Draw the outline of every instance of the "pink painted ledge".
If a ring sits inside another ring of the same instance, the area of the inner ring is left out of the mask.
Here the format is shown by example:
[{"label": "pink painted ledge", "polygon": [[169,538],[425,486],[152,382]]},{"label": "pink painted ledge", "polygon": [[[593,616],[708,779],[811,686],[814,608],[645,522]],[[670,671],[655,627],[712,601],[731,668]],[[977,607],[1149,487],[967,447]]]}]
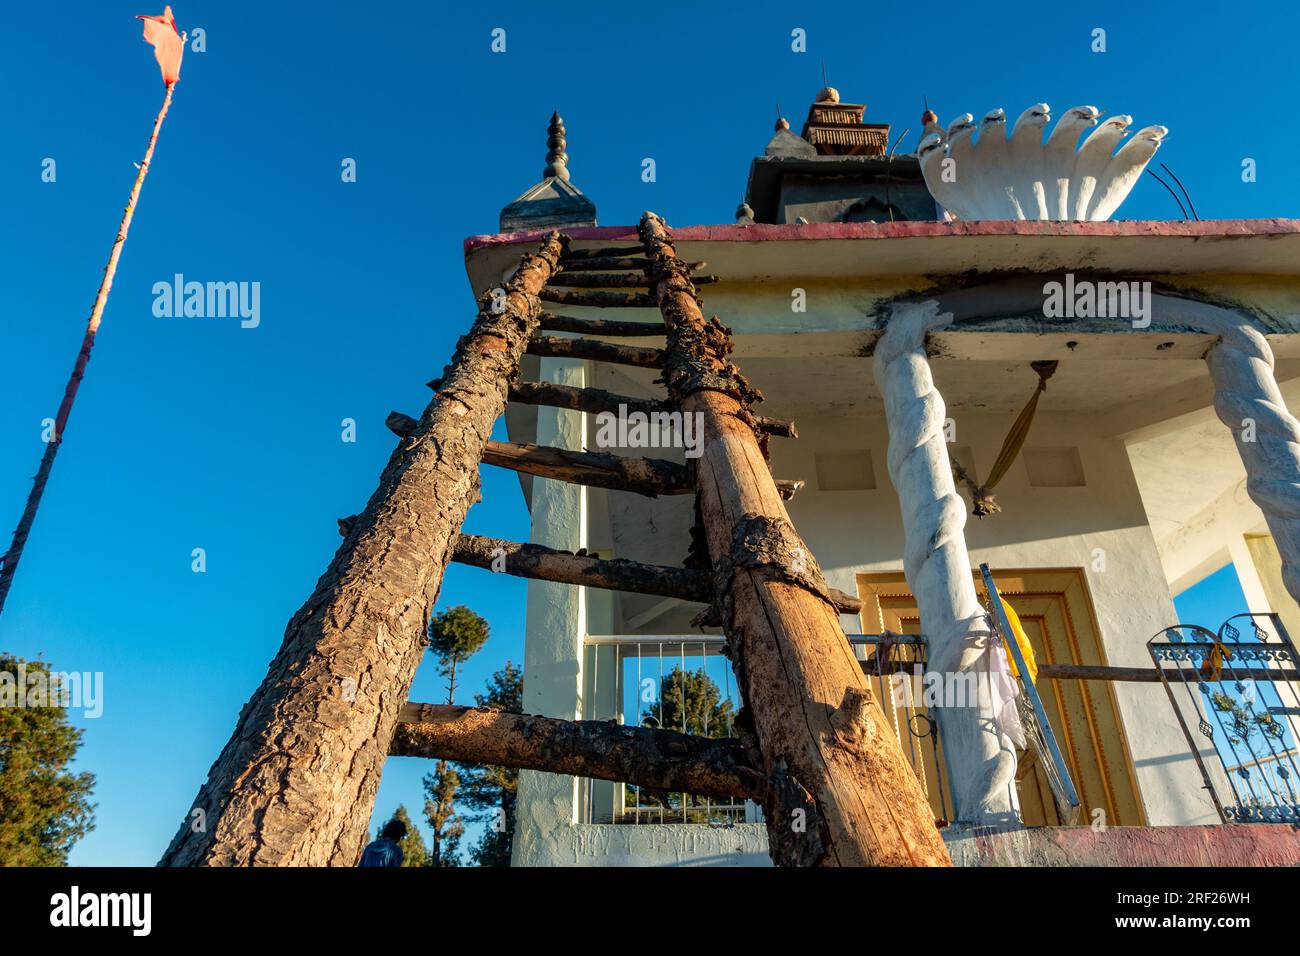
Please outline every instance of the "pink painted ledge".
[{"label": "pink painted ledge", "polygon": [[[1224,238],[1251,236],[1280,236],[1300,234],[1300,218],[1270,218],[1264,219],[1074,222],[1032,221],[978,221],[944,222],[920,221],[880,223],[816,223],[808,224],[702,225],[671,228],[675,239],[682,241],[764,242],[769,241],[884,239],[978,236],[1127,237]],[[552,230],[538,230],[470,236],[463,241],[466,257],[478,249],[539,241]],[[577,227],[564,230],[573,240],[639,242],[636,226]]]}]

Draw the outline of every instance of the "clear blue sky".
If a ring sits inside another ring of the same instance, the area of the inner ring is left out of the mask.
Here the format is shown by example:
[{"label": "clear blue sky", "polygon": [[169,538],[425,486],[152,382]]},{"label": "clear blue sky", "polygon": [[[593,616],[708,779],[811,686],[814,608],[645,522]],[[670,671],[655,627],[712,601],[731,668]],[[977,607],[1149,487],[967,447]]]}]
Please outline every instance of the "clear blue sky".
[{"label": "clear blue sky", "polygon": [[[1027,5],[997,13],[987,4],[804,5],[763,2],[727,5],[217,3],[180,0],[179,26],[206,30],[206,53],[189,53],[66,442],[0,628],[0,647],[68,669],[106,672],[105,716],[88,723],[80,765],[97,774],[98,829],[74,850],[74,864],[152,864],[166,845],[295,612],[339,545],[334,519],[361,509],[394,442],[381,423],[391,408],[415,413],[474,310],[460,247],[465,235],[495,231],[498,209],[539,179],[549,112],[558,108],[568,122],[572,178],[597,204],[603,224],[626,224],[651,207],[677,225],[731,221],[751,159],[768,140],[777,101],[797,129],[821,81],[821,60],[846,100],[868,103],[868,119],[913,128],[902,149],[914,148],[923,93],[942,118],[1004,106],[1011,116],[1039,99],[1059,110],[1086,102],[1173,130],[1159,157],[1183,177],[1204,219],[1297,215],[1287,131],[1295,89],[1294,13],[1282,5]],[[0,35],[0,97],[3,101],[0,351],[0,535],[9,536],[42,449],[39,423],[56,408],[163,87],[134,13],[158,13],[162,4],[67,0],[54,17],[34,6],[13,8]],[[523,586],[453,568],[443,593],[488,615],[495,637],[464,674],[470,692],[507,658],[522,659]],[[155,319],[151,286],[180,272],[192,279],[261,282],[261,327],[243,330],[231,319]],[[470,531],[525,538],[526,517],[515,477],[490,471]],[[422,765],[392,761],[379,794],[381,815],[401,801],[418,817]],[[1146,178],[1120,213],[1127,218],[1174,218],[1173,200]],[[416,678],[415,698],[436,699],[439,680],[430,664]],[[1092,28],[1107,29],[1108,53],[1089,52]],[[1259,182],[1240,182],[1241,159],[1257,159]],[[492,28],[507,29],[507,53],[489,52]],[[342,158],[357,159],[358,183],[340,182]],[[207,549],[207,574],[190,572],[192,548]],[[358,442],[339,441],[342,418],[358,421]],[[642,158],[656,158],[658,182],[640,182]],[[790,31],[807,30],[808,53],[791,53]],[[57,182],[40,181],[44,158],[57,161]],[[1223,587],[1220,621],[1238,600]]]}]

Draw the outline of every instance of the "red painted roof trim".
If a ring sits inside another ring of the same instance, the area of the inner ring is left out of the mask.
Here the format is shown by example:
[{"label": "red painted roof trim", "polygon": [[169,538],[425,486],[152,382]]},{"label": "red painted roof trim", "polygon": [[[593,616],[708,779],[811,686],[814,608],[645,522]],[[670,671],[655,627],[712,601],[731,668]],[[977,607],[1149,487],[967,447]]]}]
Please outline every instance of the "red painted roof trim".
[{"label": "red painted roof trim", "polygon": [[[967,221],[951,222],[917,221],[878,223],[817,223],[807,224],[703,225],[672,228],[673,237],[680,241],[726,241],[737,242],[894,239],[916,237],[1011,236],[1078,237],[1139,237],[1228,238],[1248,236],[1278,236],[1300,234],[1300,219],[1276,218],[1192,221],[1122,221],[1088,222],[1035,221]],[[639,243],[636,226],[594,226],[564,230],[575,240]],[[538,241],[551,230],[531,231],[470,236],[463,241],[466,256],[480,248]]]}]

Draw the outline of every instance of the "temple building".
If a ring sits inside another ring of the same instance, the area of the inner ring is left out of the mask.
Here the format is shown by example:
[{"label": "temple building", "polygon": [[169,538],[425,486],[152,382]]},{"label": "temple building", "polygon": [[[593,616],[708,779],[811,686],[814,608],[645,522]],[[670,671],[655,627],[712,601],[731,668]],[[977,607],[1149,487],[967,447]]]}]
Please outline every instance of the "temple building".
[{"label": "temple building", "polygon": [[[704,307],[735,332],[734,361],[764,396],[763,414],[796,422],[798,438],[770,437],[770,470],[792,493],[785,507],[832,586],[862,601],[840,623],[876,687],[957,864],[1262,863],[1300,817],[1300,716],[1293,637],[1300,633],[1300,427],[1287,409],[1300,399],[1300,223],[1294,220],[1134,221],[1110,218],[1161,143],[1163,126],[1136,131],[1080,106],[1051,121],[1044,103],[1009,123],[1001,110],[941,127],[928,110],[915,153],[899,153],[889,125],[865,122],[866,110],[827,88],[818,93],[798,136],[784,118],[752,165],[735,223],[694,225],[672,220],[678,253],[701,266]],[[685,600],[528,582],[524,711],[728,737],[742,705],[719,632]],[[766,833],[755,805],[644,791],[619,783],[521,771],[514,849],[516,865],[767,865]],[[648,497],[521,475],[535,543],[577,552],[680,567],[690,543],[695,508],[691,496]],[[466,269],[475,295],[499,285],[539,234],[561,227],[579,250],[635,245],[636,226],[597,226],[596,207],[570,180],[564,122],[553,116],[543,180],[501,211],[500,233],[466,239]],[[985,564],[1032,649],[1044,739],[1020,740],[992,703],[962,704],[932,690],[927,674],[991,673],[993,645],[979,639],[990,600],[979,569]],[[689,439],[607,447],[596,414],[511,403],[506,420],[511,441],[691,462]],[[528,379],[646,399],[662,396],[655,368],[530,354],[523,369]],[[1231,564],[1248,602],[1231,621],[1179,621],[1173,598]],[[607,321],[646,321],[630,298],[628,306],[576,310]]]}]

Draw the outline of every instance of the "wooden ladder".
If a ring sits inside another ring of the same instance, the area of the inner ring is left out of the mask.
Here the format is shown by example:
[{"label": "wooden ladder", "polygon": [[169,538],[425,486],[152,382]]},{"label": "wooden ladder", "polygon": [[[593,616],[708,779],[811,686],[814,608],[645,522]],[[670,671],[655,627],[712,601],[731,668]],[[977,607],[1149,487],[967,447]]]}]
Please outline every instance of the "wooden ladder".
[{"label": "wooden ladder", "polygon": [[[707,604],[699,622],[722,627],[745,705],[735,724],[740,740],[722,748],[663,744],[668,731],[586,730],[644,747],[640,756],[666,760],[651,785],[722,794],[744,776],[742,793],[761,800],[774,861],[794,865],[944,865],[949,862],[924,796],[841,630],[838,614],[858,612],[859,600],[829,587],[782,505],[803,483],[773,479],[765,455],[769,436],[796,437],[793,423],[754,415],[750,407],[762,398],[729,360],[732,334],[715,317],[705,321],[695,285],[718,281],[679,258],[663,220],[647,212],[640,221],[638,246],[570,250],[567,236],[552,232],[502,287],[483,294],[477,318],[433,388],[435,395],[419,419],[394,411],[386,424],[401,439],[364,511],[338,522],[345,540],[312,596],[288,624],[284,642],[161,863],[168,864],[352,865],[364,843],[385,755],[419,752],[420,731],[441,708],[406,702],[446,564],[451,560],[530,578],[663,596]],[[479,461],[541,477],[645,495],[695,494],[697,520],[688,566],[673,568],[602,558],[460,533],[467,510],[479,499]],[[492,440],[491,431],[509,401],[587,412],[669,411],[698,416],[705,426],[701,458],[686,463]],[[584,359],[660,370],[666,398],[653,401],[600,390],[518,381],[523,354]],[[572,735],[586,723],[496,714],[443,757],[576,772],[576,767],[484,748],[488,723]],[[659,309],[659,322],[632,322],[582,318],[546,310],[543,305]],[[664,349],[627,345],[572,335],[612,338],[665,336]],[[585,773],[619,780],[629,764],[615,762]]]}]

